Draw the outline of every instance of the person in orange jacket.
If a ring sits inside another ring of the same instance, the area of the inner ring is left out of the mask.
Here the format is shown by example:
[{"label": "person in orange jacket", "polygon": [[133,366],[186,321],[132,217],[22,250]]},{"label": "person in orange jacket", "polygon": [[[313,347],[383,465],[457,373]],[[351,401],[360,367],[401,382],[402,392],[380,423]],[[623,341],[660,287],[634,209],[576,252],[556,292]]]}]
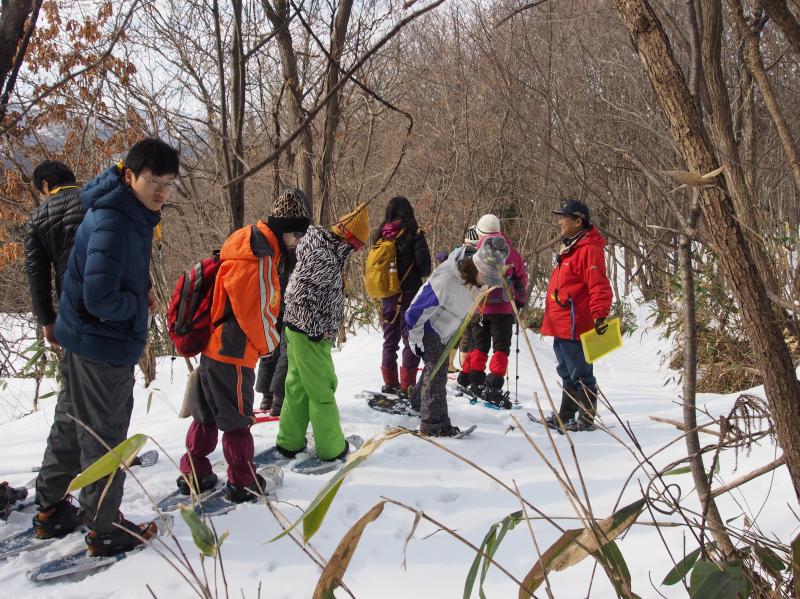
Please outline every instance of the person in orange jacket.
[{"label": "person in orange jacket", "polygon": [[181,477],[177,480],[179,491],[188,496],[191,484],[200,492],[215,487],[218,479],[207,456],[216,448],[219,430],[223,430],[222,443],[224,456],[228,465],[226,496],[236,503],[252,500],[265,481],[257,481],[253,464],[254,444],[250,428],[254,421],[253,413],[255,366],[260,356],[269,355],[279,346],[280,334],[276,326],[281,304],[278,264],[288,250],[293,249],[310,224],[305,196],[300,189],[286,189],[275,201],[272,214],[264,221],[237,230],[228,237],[220,251],[221,263],[215,281],[211,317],[216,326],[201,356],[196,383],[190,390],[189,398],[193,420],[186,435],[186,452],[180,460]]}]

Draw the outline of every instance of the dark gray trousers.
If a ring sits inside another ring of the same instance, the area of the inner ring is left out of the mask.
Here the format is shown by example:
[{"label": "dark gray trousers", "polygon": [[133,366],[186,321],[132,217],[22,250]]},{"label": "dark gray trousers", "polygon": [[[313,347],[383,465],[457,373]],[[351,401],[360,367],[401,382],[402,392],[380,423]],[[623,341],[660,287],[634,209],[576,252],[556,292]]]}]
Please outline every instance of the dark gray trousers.
[{"label": "dark gray trousers", "polygon": [[[112,448],[126,438],[133,406],[134,366],[120,366],[90,360],[65,350],[62,365],[62,382],[42,464],[36,483],[36,503],[41,508],[48,508],[64,498],[70,480],[108,451],[103,443]],[[93,520],[90,526],[99,533],[110,532],[114,528],[112,523],[117,521],[123,493],[125,474],[121,469],[113,477],[102,503],[97,507],[108,480],[104,478],[82,489],[78,498],[82,507]]]},{"label": "dark gray trousers", "polygon": [[423,337],[424,355],[424,367],[419,384],[415,385],[411,404],[420,409],[421,416],[420,431],[426,434],[433,434],[442,429],[449,427],[451,423],[448,415],[446,386],[448,369],[446,360],[431,380],[431,374],[434,367],[445,350],[445,346],[436,333],[426,332]]},{"label": "dark gray trousers", "polygon": [[270,393],[272,397],[272,404],[271,413],[279,416],[285,395],[285,382],[288,370],[288,359],[285,330],[281,329],[280,344],[272,355],[260,359],[255,391],[264,394]]}]

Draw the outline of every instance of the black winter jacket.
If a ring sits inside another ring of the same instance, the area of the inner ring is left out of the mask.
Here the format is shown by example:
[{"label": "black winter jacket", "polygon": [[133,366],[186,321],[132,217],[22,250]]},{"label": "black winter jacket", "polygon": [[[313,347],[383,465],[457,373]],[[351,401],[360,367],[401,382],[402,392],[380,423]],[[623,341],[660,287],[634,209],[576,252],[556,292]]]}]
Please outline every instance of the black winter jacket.
[{"label": "black winter jacket", "polygon": [[430,276],[432,269],[432,263],[430,251],[424,233],[419,230],[412,235],[402,234],[396,241],[396,247],[398,267],[398,276],[402,278],[410,267],[410,271],[401,284],[401,290],[416,294],[423,284],[423,278]]},{"label": "black winter jacket", "polygon": [[62,190],[53,195],[34,211],[27,224],[25,238],[25,262],[24,266],[29,282],[33,314],[41,326],[53,323],[56,317],[53,301],[52,279],[55,273],[55,298],[60,297],[63,277],[76,231],[84,217],[85,209],[80,199],[80,188],[76,185],[65,185]]}]

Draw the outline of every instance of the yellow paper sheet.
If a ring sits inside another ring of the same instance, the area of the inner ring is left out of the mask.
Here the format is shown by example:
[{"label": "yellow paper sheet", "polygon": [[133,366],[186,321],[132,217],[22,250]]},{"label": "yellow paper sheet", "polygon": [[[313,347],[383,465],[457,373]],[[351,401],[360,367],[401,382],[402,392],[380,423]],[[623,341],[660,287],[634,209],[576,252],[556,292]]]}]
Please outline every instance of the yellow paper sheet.
[{"label": "yellow paper sheet", "polygon": [[609,353],[617,349],[622,346],[620,322],[620,318],[614,318],[607,321],[608,327],[607,331],[602,335],[598,335],[593,328],[580,336],[582,347],[587,363],[592,363]]}]

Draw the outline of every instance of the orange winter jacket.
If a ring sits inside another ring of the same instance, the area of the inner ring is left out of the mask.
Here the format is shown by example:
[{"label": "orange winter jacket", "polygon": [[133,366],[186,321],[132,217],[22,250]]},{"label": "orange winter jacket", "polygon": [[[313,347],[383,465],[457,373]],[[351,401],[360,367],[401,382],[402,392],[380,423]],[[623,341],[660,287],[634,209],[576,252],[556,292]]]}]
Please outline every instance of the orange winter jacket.
[{"label": "orange winter jacket", "polygon": [[279,344],[279,333],[276,329],[276,322],[280,311],[281,297],[277,266],[280,258],[280,250],[277,238],[264,222],[259,220],[256,225],[247,226],[236,231],[227,238],[220,251],[221,263],[216,277],[212,303],[211,317],[215,328],[202,354],[217,361],[251,368],[255,368],[258,358],[273,352]]}]

